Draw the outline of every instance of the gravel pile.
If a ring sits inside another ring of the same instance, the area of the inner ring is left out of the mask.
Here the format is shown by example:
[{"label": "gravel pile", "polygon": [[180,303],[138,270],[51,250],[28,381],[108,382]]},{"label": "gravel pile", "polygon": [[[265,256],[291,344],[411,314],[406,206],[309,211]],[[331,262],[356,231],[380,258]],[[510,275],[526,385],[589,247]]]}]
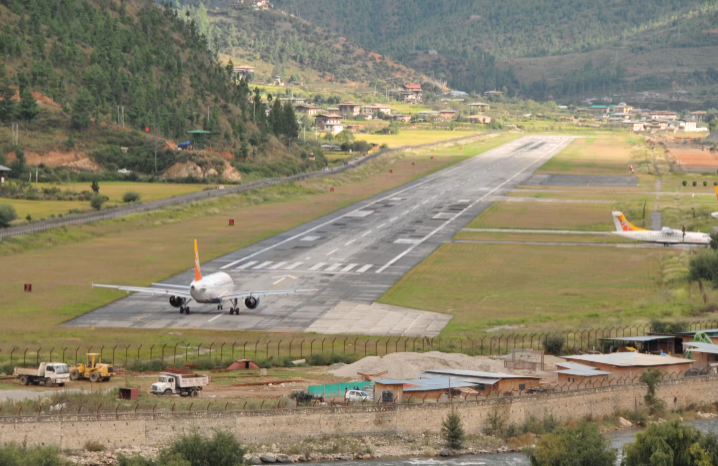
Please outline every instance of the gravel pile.
[{"label": "gravel pile", "polygon": [[[504,367],[503,360],[490,358],[486,356],[469,356],[464,354],[435,352],[417,353],[405,352],[407,353],[392,353],[385,356],[370,356],[348,365],[334,369],[330,368],[329,373],[335,376],[358,378],[357,373],[373,374],[390,371],[381,378],[395,378],[399,379],[414,378],[424,371],[431,369],[454,369],[473,370],[490,372],[521,373],[542,376],[551,374],[547,372],[539,371],[533,374],[527,371],[510,371]],[[549,356],[545,356],[545,368],[549,371],[554,370],[553,361],[560,359]]]}]

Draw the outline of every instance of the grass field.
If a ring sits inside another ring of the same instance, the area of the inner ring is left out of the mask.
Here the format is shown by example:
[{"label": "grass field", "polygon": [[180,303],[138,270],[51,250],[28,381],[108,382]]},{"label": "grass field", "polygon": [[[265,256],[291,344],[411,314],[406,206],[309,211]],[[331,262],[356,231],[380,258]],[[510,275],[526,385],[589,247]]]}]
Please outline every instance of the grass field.
[{"label": "grass field", "polygon": [[611,212],[615,206],[608,204],[595,204],[528,202],[496,202],[483,212],[466,227],[469,228],[489,228],[532,229],[575,230],[592,231],[612,231],[614,227]]},{"label": "grass field", "polygon": [[357,140],[362,140],[381,145],[385,144],[389,147],[399,147],[403,146],[439,142],[445,140],[463,137],[479,133],[486,131],[479,129],[475,131],[446,131],[401,129],[398,135],[386,135],[364,134],[359,133],[355,135]]},{"label": "grass field", "polygon": [[557,242],[580,243],[630,243],[630,240],[614,235],[594,235],[584,234],[580,235],[562,234],[536,233],[498,232],[487,232],[465,231],[461,230],[454,236],[454,240],[480,241],[504,241],[535,242],[550,243]]},{"label": "grass field", "polygon": [[598,137],[577,138],[566,148],[545,164],[537,173],[596,175],[629,175],[628,166],[631,159],[631,137],[621,134]]},{"label": "grass field", "polygon": [[[124,204],[121,197],[128,191],[135,191],[141,195],[141,202],[145,202],[168,198],[203,190],[216,188],[216,185],[159,183],[123,182],[100,182],[100,193],[110,198],[105,207]],[[72,209],[83,211],[93,210],[89,202],[82,201],[26,200],[20,200],[0,198],[0,203],[7,203],[14,206],[19,218],[12,224],[17,225],[26,223],[26,217],[29,213],[33,220],[37,221],[51,216],[66,215]],[[62,190],[70,190],[78,192],[91,190],[90,183],[68,183],[62,184],[38,183],[38,189],[56,187]]]},{"label": "grass field", "polygon": [[[674,254],[660,250],[640,250],[588,247],[557,247],[526,245],[446,244],[406,275],[381,298],[381,302],[396,305],[447,313],[455,316],[441,335],[454,336],[488,329],[494,326],[508,324],[558,324],[569,321],[585,324],[591,321],[606,322],[608,318],[620,316],[624,310],[648,304],[659,296],[661,272],[660,259],[663,254]],[[646,313],[657,311],[657,307],[649,306]]]},{"label": "grass field", "polygon": [[[236,332],[225,332],[184,330],[180,332],[124,329],[120,331],[103,328],[81,329],[58,327],[61,323],[117,299],[117,293],[105,290],[91,290],[90,283],[122,283],[143,285],[158,281],[187,269],[192,263],[192,240],[196,238],[200,246],[200,259],[206,261],[256,242],[390,188],[465,159],[457,156],[432,159],[428,156],[411,156],[391,155],[370,162],[340,176],[254,191],[239,196],[233,195],[184,206],[178,206],[146,214],[6,240],[0,244],[3,266],[0,270],[0,292],[3,296],[3,305],[0,309],[0,343],[53,345],[84,344],[107,345],[111,343],[140,344],[149,337],[158,343],[183,343],[192,340],[236,341],[241,335]],[[33,283],[33,293],[22,293],[22,283]],[[241,219],[234,229],[227,228],[227,218]]]}]

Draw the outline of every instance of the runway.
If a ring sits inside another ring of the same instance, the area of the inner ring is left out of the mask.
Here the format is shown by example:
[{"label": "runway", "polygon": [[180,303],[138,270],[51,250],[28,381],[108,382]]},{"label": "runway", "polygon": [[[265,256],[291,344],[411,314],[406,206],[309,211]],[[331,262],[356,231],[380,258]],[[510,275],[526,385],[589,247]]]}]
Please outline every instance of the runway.
[{"label": "runway", "polygon": [[[143,295],[132,295],[84,315],[65,324],[71,326],[130,327],[139,328],[189,328],[296,332],[300,331],[330,334],[358,334],[420,336],[436,336],[452,317],[442,314],[373,304],[387,289],[492,203],[493,198],[501,195],[529,178],[535,170],[566,146],[573,138],[558,136],[527,136],[432,174],[363,201],[202,265],[203,275],[221,270],[230,274],[240,290],[295,289],[320,288],[317,294],[263,298],[259,307],[253,310],[242,308],[239,316],[229,315],[228,310],[218,311],[216,306],[191,303],[191,315],[182,315],[163,298]],[[169,279],[164,283],[188,285],[193,278],[192,269]],[[188,253],[188,266],[193,265]]]}]

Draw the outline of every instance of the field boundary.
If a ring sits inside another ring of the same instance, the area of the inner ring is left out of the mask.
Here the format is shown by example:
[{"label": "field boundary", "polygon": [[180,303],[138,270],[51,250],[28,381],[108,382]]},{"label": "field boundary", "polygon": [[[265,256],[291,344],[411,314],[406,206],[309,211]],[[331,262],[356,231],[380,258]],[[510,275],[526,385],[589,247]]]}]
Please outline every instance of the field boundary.
[{"label": "field boundary", "polygon": [[271,178],[233,186],[221,190],[217,189],[196,192],[165,199],[129,206],[111,208],[104,211],[73,214],[60,218],[48,219],[32,224],[0,229],[0,241],[10,237],[33,233],[37,233],[63,227],[113,219],[133,214],[147,212],[161,208],[229,195],[243,193],[247,191],[312,179],[337,175],[360,166],[369,161],[386,154],[458,142],[492,134],[501,133],[501,131],[491,131],[442,141],[394,148],[388,148],[366,156],[356,161],[351,161],[342,166],[324,170],[303,173],[286,177]]}]

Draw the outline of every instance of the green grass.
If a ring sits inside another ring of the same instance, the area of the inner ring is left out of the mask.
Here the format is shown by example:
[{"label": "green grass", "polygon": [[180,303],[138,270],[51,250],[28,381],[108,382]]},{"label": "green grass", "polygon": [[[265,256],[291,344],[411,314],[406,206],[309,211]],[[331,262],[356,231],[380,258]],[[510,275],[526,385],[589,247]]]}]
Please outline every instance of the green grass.
[{"label": "green grass", "polygon": [[478,129],[475,131],[452,131],[430,130],[421,130],[401,129],[398,135],[355,134],[356,140],[362,140],[381,145],[385,144],[390,147],[396,147],[421,144],[439,142],[445,140],[468,136],[485,131]]},{"label": "green grass", "polygon": [[43,219],[48,218],[52,215],[56,216],[68,214],[70,210],[88,211],[93,209],[88,202],[82,201],[49,201],[39,200],[35,201],[29,200],[12,199],[0,198],[0,204],[9,204],[14,206],[18,216],[12,225],[18,225],[27,223],[26,218],[29,214],[34,222]]},{"label": "green grass", "polygon": [[631,161],[632,149],[624,134],[616,134],[607,136],[595,137],[577,138],[538,170],[537,173],[596,175],[629,175],[628,165]]}]

